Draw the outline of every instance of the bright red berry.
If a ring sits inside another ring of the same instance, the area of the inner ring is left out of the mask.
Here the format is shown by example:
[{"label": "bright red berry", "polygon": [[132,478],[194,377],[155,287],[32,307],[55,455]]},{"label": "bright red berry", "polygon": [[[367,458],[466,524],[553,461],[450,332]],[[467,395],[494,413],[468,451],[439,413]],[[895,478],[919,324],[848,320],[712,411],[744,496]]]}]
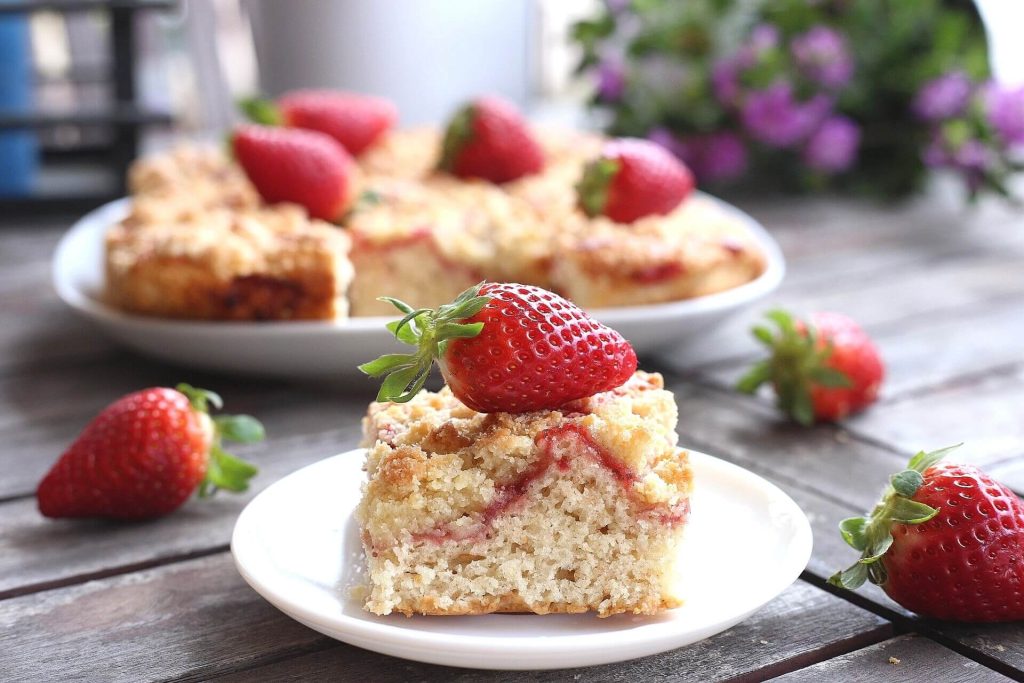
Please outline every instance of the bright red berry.
[{"label": "bright red berry", "polygon": [[496,183],[505,183],[527,175],[540,172],[544,165],[544,154],[521,115],[512,104],[494,97],[484,97],[473,101],[459,110],[447,125],[442,147],[442,156],[438,166],[443,170],[463,178],[479,178]]},{"label": "bright red berry", "polygon": [[264,200],[270,203],[291,202],[302,205],[312,217],[330,221],[337,220],[344,214],[356,195],[356,167],[350,156],[338,142],[323,133],[299,129],[246,125],[238,127],[231,138],[234,156]]},{"label": "bright red berry", "polygon": [[395,125],[398,115],[395,105],[387,99],[348,92],[324,90],[298,90],[286,94],[277,101],[284,125],[317,131],[327,134],[342,144],[351,155],[358,156],[373,144]]},{"label": "bright red berry", "polygon": [[949,448],[931,453],[918,453],[910,462],[908,469],[892,477],[883,498],[870,516],[845,519],[840,526],[845,541],[862,553],[860,562],[830,578],[832,584],[854,590],[868,580],[881,586],[894,601],[917,614],[932,618],[971,622],[1015,621],[1024,619],[1024,503],[1011,490],[972,465],[939,464]]},{"label": "bright red berry", "polygon": [[611,140],[605,144],[598,158],[588,164],[577,187],[578,205],[588,216],[604,215],[616,222],[629,223],[649,215],[663,215],[671,212],[692,193],[695,183],[692,173],[684,164],[662,147],[650,141],[631,138]]},{"label": "bright red berry", "polygon": [[388,299],[407,315],[388,326],[400,341],[419,346],[419,354],[389,354],[359,368],[373,377],[387,375],[377,400],[406,402],[421,389],[435,358],[454,396],[476,412],[522,412],[559,408],[567,402],[619,387],[634,374],[638,362],[633,348],[619,333],[594,320],[575,305],[552,292],[533,286],[507,283],[483,283],[463,292],[454,302],[435,309],[414,310],[398,300]]},{"label": "bright red berry", "polygon": [[876,401],[884,375],[884,366],[874,342],[852,319],[839,313],[821,312],[813,314],[807,322],[794,320],[789,314],[782,311],[773,311],[767,315],[779,328],[775,335],[765,326],[754,327],[754,336],[771,350],[770,357],[757,363],[739,382],[737,388],[746,393],[753,393],[761,385],[767,382],[773,386],[781,410],[802,424],[809,425],[817,420],[836,421],[865,408]]},{"label": "bright red berry", "polygon": [[263,438],[262,426],[250,416],[220,416],[211,419],[205,410],[208,402],[220,407],[220,398],[215,394],[180,384],[178,389],[152,388],[124,396],[107,407],[91,421],[41,481],[37,491],[37,501],[41,513],[48,517],[99,517],[123,519],[140,519],[162,516],[179,508],[198,486],[202,496],[220,488],[236,491],[244,491],[257,468],[225,452],[220,445],[221,438],[247,442]]}]

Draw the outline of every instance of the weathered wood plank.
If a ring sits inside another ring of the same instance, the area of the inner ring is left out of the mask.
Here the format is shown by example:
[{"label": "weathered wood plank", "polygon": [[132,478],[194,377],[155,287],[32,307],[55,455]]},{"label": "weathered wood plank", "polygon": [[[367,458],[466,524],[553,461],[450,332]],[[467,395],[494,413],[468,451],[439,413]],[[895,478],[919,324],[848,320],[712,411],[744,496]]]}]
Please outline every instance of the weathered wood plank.
[{"label": "weathered wood plank", "polygon": [[932,683],[936,681],[951,683],[993,683],[1013,680],[922,636],[909,635],[896,638],[784,675],[776,680],[787,683],[816,683],[823,680],[834,680],[852,683],[863,682],[878,683],[886,681],[898,681],[902,683]]},{"label": "weathered wood plank", "polygon": [[11,681],[51,680],[116,681],[164,680],[185,676],[197,681],[234,667],[264,663],[282,655],[324,646],[327,639],[284,616],[254,593],[235,571],[230,555],[224,553],[211,557],[6,601],[0,611],[0,679]]},{"label": "weathered wood plank", "polygon": [[[909,393],[934,388],[961,378],[995,372],[1015,364],[1024,365],[1024,317],[1024,297],[1004,305],[965,311],[957,315],[915,319],[912,324],[888,326],[870,330],[886,366],[886,376],[880,395],[882,401],[892,400]],[[724,388],[731,388],[750,364],[750,360],[735,360],[710,366],[698,372],[700,381]],[[767,391],[761,398],[770,401]],[[759,349],[754,355],[764,355],[764,351]]]},{"label": "weathered wood plank", "polygon": [[870,508],[877,499],[878,492],[891,474],[905,467],[907,459],[890,451],[851,438],[844,432],[828,425],[807,429],[781,419],[772,408],[744,397],[698,386],[690,382],[669,379],[666,384],[675,394],[679,410],[679,431],[681,443],[759,470],[771,472],[790,484],[821,493],[831,499],[861,508]]},{"label": "weathered wood plank", "polygon": [[188,371],[143,360],[127,354],[119,354],[102,361],[68,367],[62,365],[47,367],[28,375],[0,377],[0,441],[6,445],[0,452],[0,499],[30,493],[45,472],[93,416],[106,405],[126,393],[150,386],[173,386],[182,380],[218,391],[224,398],[227,413],[251,413],[265,422],[270,440],[305,433],[315,433],[357,424],[375,390],[369,382],[326,383],[319,385],[294,385],[279,381],[256,381]]},{"label": "weathered wood plank", "polygon": [[1024,263],[1024,252],[1007,250],[968,259],[949,259],[930,263],[927,268],[887,271],[871,278],[830,278],[826,281],[808,285],[791,279],[765,302],[730,319],[713,333],[691,344],[685,352],[664,354],[678,369],[686,370],[758,354],[759,346],[749,334],[750,327],[761,318],[763,312],[780,306],[798,315],[817,310],[830,310],[848,314],[875,335],[889,330],[895,333],[940,318],[951,319],[964,313],[972,313],[982,308],[1019,304],[1024,291],[1024,279],[1019,276]]},{"label": "weathered wood plank", "polygon": [[210,500],[191,500],[171,516],[145,523],[117,523],[87,520],[49,520],[38,514],[34,497],[0,504],[0,598],[34,591],[52,586],[80,582],[92,577],[123,572],[139,566],[149,566],[226,548],[237,516],[252,497],[278,479],[301,467],[354,447],[359,437],[359,424],[350,420],[341,428],[329,430],[306,431],[302,420],[297,420],[294,433],[286,438],[274,438],[265,445],[235,449],[238,454],[249,458],[262,469],[249,492],[240,495],[221,494]]},{"label": "weathered wood plank", "polygon": [[[6,601],[0,615],[0,645],[6,655],[0,661],[0,678],[8,681],[74,675],[86,680],[129,681],[158,678],[207,679],[215,675],[269,664],[269,670],[244,671],[238,675],[246,680],[275,680],[276,660],[327,646],[329,641],[273,609],[240,580],[228,555],[224,554]],[[657,680],[683,675],[685,680],[735,680],[754,671],[781,673],[884,639],[891,633],[889,622],[800,581],[744,623],[695,646],[634,662],[578,671],[595,680]],[[372,680],[450,680],[452,676],[492,677],[486,674],[407,663],[337,644],[325,671],[337,671],[342,661],[347,676]],[[507,674],[505,680],[533,679],[533,674]]]},{"label": "weathered wood plank", "polygon": [[924,395],[895,401],[847,420],[845,425],[853,433],[885,443],[902,452],[911,453],[923,448],[930,449],[963,442],[964,446],[955,456],[966,462],[985,464],[1020,455],[1024,449],[1024,422],[1021,418],[1021,407],[1024,403],[1024,368],[1019,367],[975,382],[950,385]]}]

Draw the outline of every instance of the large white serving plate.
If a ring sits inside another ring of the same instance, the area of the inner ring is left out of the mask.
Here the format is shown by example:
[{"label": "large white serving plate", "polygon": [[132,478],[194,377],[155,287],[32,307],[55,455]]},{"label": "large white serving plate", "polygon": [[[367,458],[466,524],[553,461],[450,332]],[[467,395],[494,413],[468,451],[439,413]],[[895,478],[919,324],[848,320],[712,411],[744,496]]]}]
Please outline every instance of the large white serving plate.
[{"label": "large white serving plate", "polygon": [[[369,317],[332,321],[260,322],[199,322],[152,318],[124,313],[102,302],[104,284],[103,245],[106,229],[126,215],[129,200],[123,198],[100,207],[76,222],[60,241],[53,259],[53,282],[59,297],[77,312],[96,323],[107,335],[146,355],[191,367],[255,375],[288,377],[339,376],[358,374],[355,366],[399,346],[384,327],[387,317]],[[748,228],[767,257],[767,269],[758,279],[734,289],[695,299],[663,304],[595,310],[590,313],[624,335],[641,354],[669,347],[682,348],[698,334],[706,334],[727,317],[763,298],[779,285],[786,269],[780,248],[764,228],[751,217],[728,204],[715,199]]]},{"label": "large white serving plate", "polygon": [[247,582],[266,599],[294,619],[333,638],[380,653],[436,664],[491,669],[545,669],[596,665],[650,655],[694,643],[735,625],[786,589],[806,566],[813,545],[809,522],[799,507],[777,487],[747,470],[708,455],[691,451],[695,488],[679,578],[686,604],[655,617],[619,615],[601,620],[594,615],[493,615],[464,617],[376,616],[364,611],[348,590],[362,581],[363,560],[358,527],[352,515],[359,499],[364,449],[357,449],[310,465],[273,484],[249,503],[236,522],[231,545],[237,567]]}]

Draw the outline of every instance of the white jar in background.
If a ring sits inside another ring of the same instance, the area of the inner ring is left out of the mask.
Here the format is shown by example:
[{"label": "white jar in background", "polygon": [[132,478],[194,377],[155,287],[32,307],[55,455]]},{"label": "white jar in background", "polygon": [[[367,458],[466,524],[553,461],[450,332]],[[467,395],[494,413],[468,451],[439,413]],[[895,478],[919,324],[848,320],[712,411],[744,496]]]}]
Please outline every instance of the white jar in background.
[{"label": "white jar in background", "polygon": [[265,0],[248,0],[263,93],[272,96],[297,87],[320,87],[346,89],[384,96],[397,103],[403,126],[444,121],[459,103],[477,94],[497,94],[525,107],[535,84],[535,5],[527,0]]}]

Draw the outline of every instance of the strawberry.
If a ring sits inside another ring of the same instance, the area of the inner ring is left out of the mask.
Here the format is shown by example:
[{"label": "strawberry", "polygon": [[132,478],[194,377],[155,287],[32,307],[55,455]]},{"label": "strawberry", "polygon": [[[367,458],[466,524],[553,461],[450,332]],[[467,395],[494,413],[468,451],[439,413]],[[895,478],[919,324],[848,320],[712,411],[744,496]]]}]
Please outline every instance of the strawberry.
[{"label": "strawberry", "polygon": [[623,138],[610,141],[605,144],[598,158],[588,163],[576,188],[579,207],[590,217],[604,215],[616,222],[629,223],[649,215],[663,215],[671,212],[692,193],[695,183],[692,173],[685,165],[661,146],[649,141],[632,138]]},{"label": "strawberry", "polygon": [[353,156],[358,156],[378,140],[395,125],[398,115],[397,110],[393,103],[383,98],[343,91],[323,90],[298,90],[287,93],[275,102],[256,98],[240,101],[240,107],[252,122],[268,125],[280,125],[317,131],[327,134],[339,142]]},{"label": "strawberry", "polygon": [[637,359],[631,345],[616,332],[593,320],[574,304],[553,293],[534,286],[506,283],[482,283],[463,292],[454,302],[435,309],[413,309],[399,300],[383,297],[406,315],[387,325],[398,340],[419,347],[413,354],[387,354],[359,368],[372,377],[387,375],[376,400],[407,402],[422,388],[435,358],[454,396],[476,412],[522,412],[558,408],[567,402],[619,387],[636,371]]},{"label": "strawberry", "polygon": [[177,389],[151,388],[124,396],[107,407],[91,421],[41,481],[37,491],[37,501],[41,513],[48,517],[101,517],[123,519],[140,519],[158,517],[174,511],[199,487],[200,497],[208,496],[218,489],[244,491],[257,468],[223,451],[221,438],[250,443],[263,438],[263,427],[253,418],[245,415],[208,417],[207,404],[222,406],[218,394],[180,384]]},{"label": "strawberry", "polygon": [[884,375],[884,365],[872,340],[852,319],[839,313],[821,312],[812,315],[809,322],[796,321],[785,311],[772,311],[766,316],[777,325],[779,332],[775,335],[765,326],[756,326],[753,330],[754,336],[771,350],[771,357],[757,363],[738,381],[737,390],[753,394],[763,383],[770,382],[776,393],[779,408],[802,425],[811,425],[817,420],[836,421],[863,409],[875,401]]},{"label": "strawberry", "polygon": [[953,447],[929,453],[920,452],[912,458],[907,469],[892,476],[882,499],[869,516],[844,519],[839,526],[845,541],[863,554],[855,565],[830,577],[830,584],[854,590],[868,580],[881,586],[894,601],[919,615],[939,619],[972,622],[1016,621],[1024,618],[1024,502],[1005,486],[996,482],[975,466],[939,463]]},{"label": "strawberry", "polygon": [[350,156],[340,144],[327,135],[313,131],[245,125],[236,129],[231,138],[234,156],[262,197],[269,203],[290,202],[303,205],[312,217],[330,221],[339,220],[356,196],[356,167]]},{"label": "strawberry", "polygon": [[527,175],[540,172],[544,165],[544,154],[522,117],[512,104],[495,97],[483,97],[475,100],[459,109],[447,126],[442,145],[442,154],[439,164],[440,169],[463,178],[479,178],[496,183],[505,183]]}]

